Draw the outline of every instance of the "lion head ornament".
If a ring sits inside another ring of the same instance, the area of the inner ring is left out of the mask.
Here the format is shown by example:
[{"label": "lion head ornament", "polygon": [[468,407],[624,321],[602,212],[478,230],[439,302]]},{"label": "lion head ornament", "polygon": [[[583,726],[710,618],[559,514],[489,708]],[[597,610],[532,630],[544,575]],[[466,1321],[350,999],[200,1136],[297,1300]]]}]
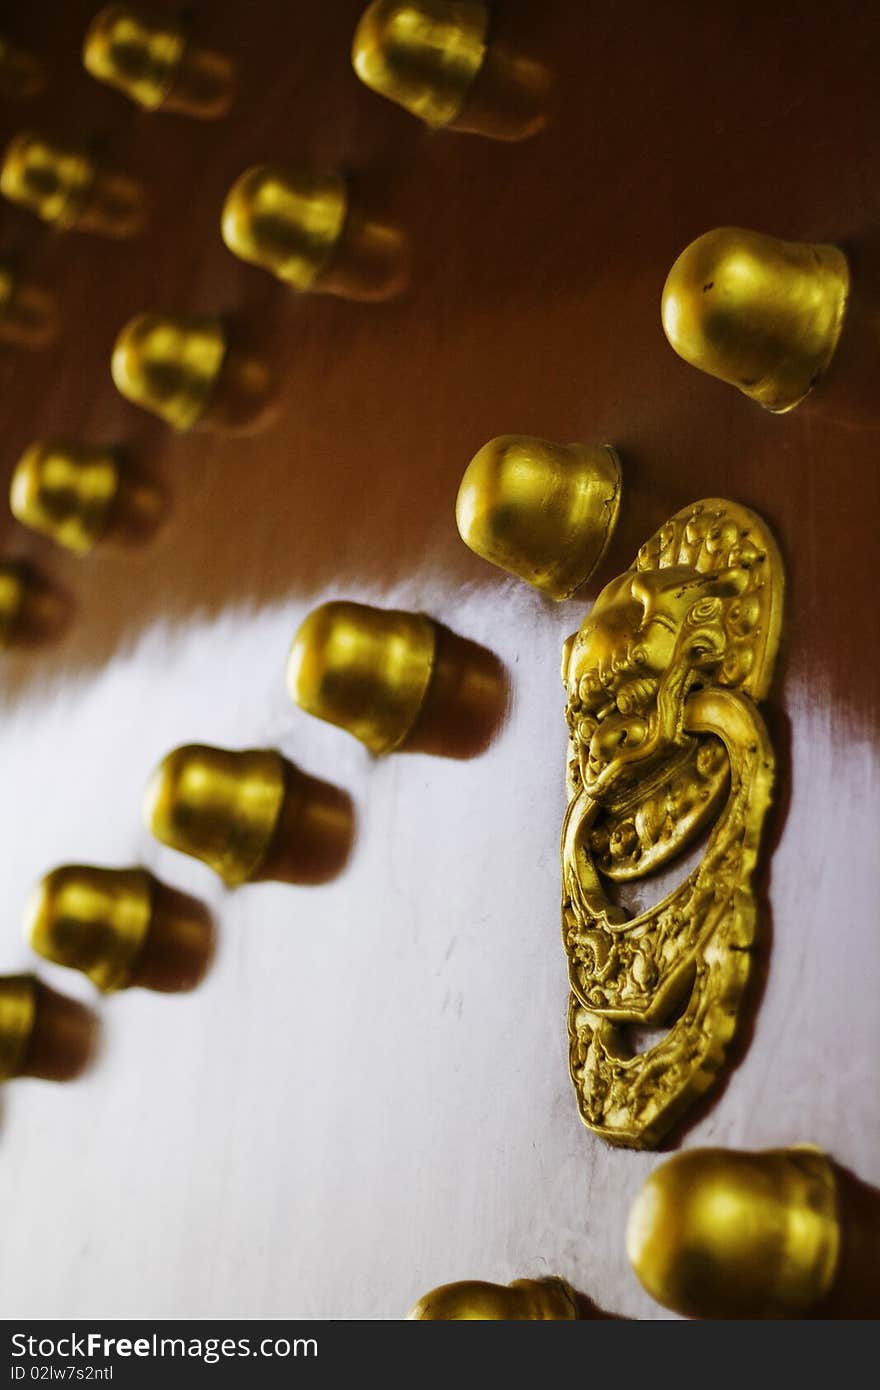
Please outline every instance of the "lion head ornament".
[{"label": "lion head ornament", "polygon": [[[571,1073],[584,1123],[614,1144],[653,1147],[718,1077],[739,1020],[756,944],[757,918],[751,882],[773,785],[773,752],[757,704],[768,692],[779,638],[783,590],[782,567],[774,541],[759,517],[733,503],[712,498],[680,511],[642,547],[632,568],[605,586],[577,633],[566,642],[562,661],[569,735],[568,808],[562,837],[563,933],[572,992],[569,1019]],[[670,863],[711,827],[698,865],[658,904],[632,918],[609,897],[610,882],[637,879]],[[668,1029],[656,1044],[635,1052],[627,1041],[632,1029]]]}]

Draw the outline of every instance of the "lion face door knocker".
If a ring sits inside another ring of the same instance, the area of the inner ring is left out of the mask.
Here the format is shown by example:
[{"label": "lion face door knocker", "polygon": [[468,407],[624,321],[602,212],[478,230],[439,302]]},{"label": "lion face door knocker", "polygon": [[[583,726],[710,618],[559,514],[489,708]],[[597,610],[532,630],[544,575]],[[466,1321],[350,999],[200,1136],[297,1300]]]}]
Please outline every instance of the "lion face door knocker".
[{"label": "lion face door knocker", "polygon": [[[640,550],[633,567],[606,586],[577,633],[565,643],[563,666],[570,744],[568,807],[562,836],[563,932],[572,992],[569,1011],[570,1070],[586,1126],[617,1145],[654,1147],[691,1104],[714,1084],[737,1026],[756,942],[756,908],[751,881],[773,785],[774,755],[756,703],[767,695],[779,640],[784,582],[778,549],[761,519],[737,504],[712,498],[677,512]],[[712,826],[699,865],[657,905],[631,918],[608,897],[607,881],[631,880],[662,868]],[[658,1043],[634,1055],[625,1032],[629,1026],[669,1029]]]}]

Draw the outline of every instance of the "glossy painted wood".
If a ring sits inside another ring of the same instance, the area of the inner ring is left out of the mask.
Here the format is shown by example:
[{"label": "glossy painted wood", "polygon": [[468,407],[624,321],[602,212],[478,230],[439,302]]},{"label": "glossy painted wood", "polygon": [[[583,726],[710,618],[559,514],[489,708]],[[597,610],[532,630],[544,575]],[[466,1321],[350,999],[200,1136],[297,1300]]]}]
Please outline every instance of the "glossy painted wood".
[{"label": "glossy painted wood", "polygon": [[[699,496],[728,495],[758,510],[776,529],[790,577],[785,649],[769,715],[783,773],[763,891],[773,931],[768,976],[750,1044],[726,1088],[679,1141],[756,1147],[815,1141],[872,1183],[880,1183],[875,1059],[880,1048],[876,749],[878,352],[880,21],[870,5],[498,3],[498,27],[556,70],[557,107],[548,132],[518,146],[429,131],[358,84],[347,57],[360,0],[296,8],[277,0],[203,5],[201,37],[240,62],[240,99],[223,122],[145,115],[84,75],[77,55],[95,0],[40,1],[8,21],[12,38],[52,59],[51,84],[38,100],[3,107],[2,138],[33,124],[98,141],[109,163],[144,181],[153,204],[147,233],[127,244],[53,233],[13,207],[0,209],[0,251],[21,250],[30,273],[57,293],[63,330],[56,345],[33,354],[0,348],[0,483],[31,439],[58,432],[122,446],[169,491],[168,522],[152,544],[70,559],[3,519],[3,552],[27,555],[76,602],[74,623],[55,647],[2,657],[0,969],[29,966],[17,919],[31,881],[63,860],[143,864],[215,908],[220,948],[212,974],[192,997],[125,993],[104,1006],[105,1049],[90,1077],[65,1087],[25,1081],[5,1091],[0,1132],[0,1294],[7,1315],[400,1317],[422,1291],[448,1280],[557,1273],[616,1313],[660,1316],[626,1265],[622,1234],[627,1207],[654,1158],[612,1151],[579,1126],[565,1067],[565,968],[557,919],[565,741],[557,658],[585,603],[552,604],[484,564],[459,542],[452,514],[460,472],[482,442],[504,431],[617,445],[624,461],[624,506],[617,537],[588,597],[665,517]],[[357,744],[295,710],[283,688],[286,648],[307,609],[330,596],[422,609],[499,654],[512,680],[510,717],[488,752],[470,762],[406,754],[375,764]],[[662,335],[658,300],[668,266],[692,237],[724,222],[847,247],[854,261],[856,310],[831,378],[793,415],[777,418],[676,359]],[[226,895],[203,869],[155,846],[140,825],[139,800],[147,772],[167,749],[186,740],[270,746],[354,795],[358,838],[347,873],[320,889],[261,884]],[[380,306],[295,296],[224,249],[218,219],[228,185],[258,159],[340,166],[411,234],[413,281],[403,298]],[[175,436],[115,395],[108,360],[120,324],[142,308],[227,315],[238,337],[272,362],[281,383],[275,419],[259,434]],[[87,999],[86,982],[47,969],[51,983]]]}]

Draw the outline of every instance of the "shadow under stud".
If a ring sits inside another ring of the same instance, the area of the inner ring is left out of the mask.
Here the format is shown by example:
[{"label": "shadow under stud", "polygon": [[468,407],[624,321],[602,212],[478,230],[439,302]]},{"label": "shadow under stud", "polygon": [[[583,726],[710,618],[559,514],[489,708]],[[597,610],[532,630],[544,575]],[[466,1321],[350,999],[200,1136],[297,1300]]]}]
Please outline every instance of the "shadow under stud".
[{"label": "shadow under stud", "polygon": [[817,1149],[797,1148],[752,1153],[720,1149],[687,1150],[662,1163],[648,1178],[630,1209],[627,1230],[627,1253],[640,1282],[658,1302],[686,1316],[701,1318],[802,1318],[823,1301],[833,1285],[841,1253],[837,1178],[831,1161]]},{"label": "shadow under stud", "polygon": [[221,321],[208,317],[182,317],[143,312],[130,320],[117,337],[111,361],[113,383],[126,399],[160,417],[178,431],[190,430],[202,419],[208,409],[218,384],[227,354],[227,339]]},{"label": "shadow under stud", "polygon": [[16,135],[7,146],[0,168],[0,194],[59,230],[73,230],[120,238],[133,236],[143,224],[144,204],[141,186],[128,176],[103,169],[87,149],[46,138],[39,134],[27,131]]},{"label": "shadow under stud", "polygon": [[474,133],[502,140],[520,140],[534,134],[545,124],[549,82],[543,66],[493,40],[490,7],[481,0],[374,0],[364,12],[356,30],[351,51],[354,70],[366,86],[399,105],[431,127]]},{"label": "shadow under stud", "polygon": [[194,46],[184,25],[170,16],[125,4],[111,4],[102,9],[92,21],[83,43],[83,64],[92,77],[120,91],[141,108],[209,119],[225,115],[235,94],[234,66],[224,55]]},{"label": "shadow under stud", "polygon": [[850,272],[844,252],[831,245],[787,242],[747,229],[724,227],[703,234],[681,253],[668,275],[662,295],[661,314],[665,334],[676,353],[693,366],[732,385],[770,411],[781,414],[794,408],[811,390],[830,366],[843,328],[850,289]]},{"label": "shadow under stud", "polygon": [[464,473],[457,496],[456,519],[460,535],[471,550],[498,567],[521,578],[555,601],[570,598],[589,579],[602,559],[618,519],[621,490],[621,467],[615,451],[608,446],[562,445],[521,435],[504,435],[490,441],[476,454]]},{"label": "shadow under stud", "polygon": [[[748,1002],[747,988],[762,935],[753,879],[773,790],[776,760],[758,705],[768,694],[780,635],[785,580],[777,547],[762,520],[735,502],[708,498],[676,513],[641,547],[631,568],[604,587],[578,630],[565,644],[562,665],[569,743],[567,782],[568,808],[562,831],[562,928],[571,988],[569,1016],[570,1072],[583,1122],[613,1144],[653,1148],[718,1079]],[[699,861],[676,887],[653,906],[632,916],[614,901],[612,883],[644,878],[696,845],[708,829]],[[642,1050],[632,1046],[635,1029],[658,1033]]]},{"label": "shadow under stud", "polygon": [[260,266],[298,292],[327,293],[350,299],[377,300],[389,298],[402,287],[407,271],[407,250],[404,236],[394,228],[369,217],[353,202],[345,178],[332,172],[323,174],[259,164],[244,172],[228,192],[221,218],[222,237],[228,249],[243,261]]},{"label": "shadow under stud", "polygon": [[557,1278],[520,1279],[506,1285],[477,1281],[463,1281],[438,1287],[419,1299],[407,1316],[407,1320],[578,1320],[582,1315],[577,1296],[564,1280]]}]

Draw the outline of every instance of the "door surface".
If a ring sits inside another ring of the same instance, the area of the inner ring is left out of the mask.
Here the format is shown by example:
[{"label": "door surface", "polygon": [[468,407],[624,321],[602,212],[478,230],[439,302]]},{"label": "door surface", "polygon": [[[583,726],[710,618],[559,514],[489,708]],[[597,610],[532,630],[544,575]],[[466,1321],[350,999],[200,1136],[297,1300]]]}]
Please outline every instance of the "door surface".
[{"label": "door surface", "polygon": [[[665,1316],[635,1282],[622,1244],[627,1207],[658,1156],[612,1150],[580,1125],[566,1069],[566,967],[559,934],[559,848],[566,749],[559,653],[597,591],[666,517],[699,497],[727,496],[760,512],[778,536],[789,582],[780,672],[766,711],[782,771],[759,892],[771,935],[764,991],[742,1060],[675,1145],[820,1145],[868,1182],[880,1183],[878,770],[876,736],[878,412],[876,391],[863,391],[877,272],[880,15],[867,3],[500,3],[494,22],[555,74],[555,112],[546,132],[518,145],[429,130],[358,83],[348,53],[361,2],[201,4],[199,36],[237,62],[241,90],[229,115],[216,123],[142,113],[83,73],[79,47],[98,0],[5,6],[8,34],[51,62],[45,94],[0,110],[3,142],[23,126],[96,141],[111,162],[143,181],[152,205],[145,233],[125,243],[51,231],[11,205],[0,209],[1,240],[59,300],[60,337],[41,352],[0,351],[1,483],[31,439],[56,433],[120,445],[166,487],[168,519],[151,544],[73,559],[1,516],[2,553],[27,557],[76,604],[71,626],[55,645],[2,654],[0,743],[0,969],[32,968],[19,926],[30,885],[56,863],[142,864],[212,907],[219,937],[211,973],[193,994],[122,993],[100,1002],[102,1050],[90,1073],[68,1086],[21,1080],[5,1088],[0,1117],[0,1301],[6,1317],[401,1317],[419,1294],[442,1281],[559,1273],[609,1311],[641,1318]],[[817,393],[791,415],[777,417],[678,360],[663,338],[658,301],[668,267],[693,236],[727,223],[849,250],[862,322]],[[297,711],[284,689],[286,649],[304,614],[329,596],[425,611],[498,655],[510,680],[508,715],[487,750],[470,761],[403,753],[376,761],[346,735]],[[228,893],[205,867],[158,846],[142,826],[139,801],[149,772],[168,749],[189,741],[279,749],[299,766],[348,790],[357,810],[356,844],[344,873],[326,886],[252,885]],[[464,465],[487,439],[506,432],[617,445],[624,465],[624,511],[610,552],[592,588],[558,606],[476,559],[457,536],[453,502]],[[402,297],[381,305],[296,295],[224,249],[218,219],[226,189],[246,166],[263,160],[342,168],[409,233],[412,279]],[[175,434],[116,395],[108,361],[120,324],[143,308],[225,315],[279,375],[279,406],[262,431]],[[47,965],[42,976],[62,991],[94,1003],[88,980]]]}]

